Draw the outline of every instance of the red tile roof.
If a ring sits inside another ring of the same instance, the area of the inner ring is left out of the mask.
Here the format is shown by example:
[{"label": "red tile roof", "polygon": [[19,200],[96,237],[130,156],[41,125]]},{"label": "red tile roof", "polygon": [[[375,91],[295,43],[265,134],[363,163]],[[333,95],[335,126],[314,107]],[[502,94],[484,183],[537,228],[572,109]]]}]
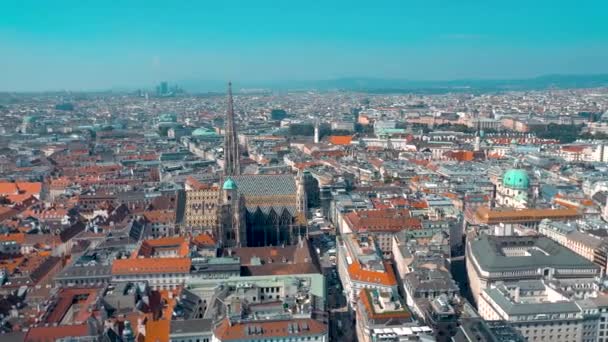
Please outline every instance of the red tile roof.
[{"label": "red tile roof", "polygon": [[132,255],[137,256],[150,257],[154,254],[156,249],[175,249],[176,254],[180,257],[185,257],[188,255],[189,251],[188,241],[183,237],[167,237],[163,238],[147,240],[143,241],[138,253]]},{"label": "red tile roof", "polygon": [[61,290],[54,305],[52,305],[50,310],[44,318],[43,323],[47,323],[51,324],[56,323],[60,323],[73,305],[77,305],[79,310],[75,310],[72,319],[75,324],[83,323],[91,316],[91,312],[87,310],[97,299],[100,292],[101,288],[67,288]]},{"label": "red tile roof", "polygon": [[363,268],[359,262],[355,260],[353,263],[348,266],[348,271],[350,279],[356,281],[377,284],[385,286],[396,286],[397,284],[396,278],[391,264],[387,262],[384,262],[385,271],[377,271]]},{"label": "red tile roof", "polygon": [[203,247],[212,247],[216,245],[216,242],[214,238],[211,234],[205,233],[203,233],[198,235],[192,240],[193,244]]},{"label": "red tile roof", "polygon": [[25,337],[25,342],[48,342],[55,341],[58,339],[68,337],[76,337],[89,336],[89,328],[87,324],[83,324],[79,325],[64,325],[44,327],[43,326],[31,328],[27,333]]},{"label": "red tile roof", "polygon": [[192,261],[188,258],[142,258],[140,259],[118,259],[113,262],[112,269],[112,275],[141,274],[175,273],[189,273]]},{"label": "red tile roof", "polygon": [[381,209],[379,210],[365,210],[352,212],[345,215],[345,221],[353,232],[370,231],[396,231],[417,229],[421,229],[421,222],[419,219],[410,217],[410,212],[406,209]]},{"label": "red tile roof", "polygon": [[0,240],[1,242],[8,241],[12,241],[22,244],[25,242],[25,234],[23,233],[10,233],[12,234],[8,234],[0,235]]},{"label": "red tile roof", "polygon": [[0,195],[23,194],[35,195],[39,195],[42,189],[42,183],[38,182],[0,182]]}]

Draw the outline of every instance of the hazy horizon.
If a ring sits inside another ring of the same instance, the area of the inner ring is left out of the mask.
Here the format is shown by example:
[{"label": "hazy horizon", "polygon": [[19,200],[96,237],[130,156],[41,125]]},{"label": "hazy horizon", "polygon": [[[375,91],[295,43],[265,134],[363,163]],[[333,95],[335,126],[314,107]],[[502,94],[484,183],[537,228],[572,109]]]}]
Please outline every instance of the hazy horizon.
[{"label": "hazy horizon", "polygon": [[130,1],[126,4],[29,1],[16,1],[5,4],[0,22],[0,64],[3,68],[0,80],[0,91],[102,90],[106,89],[152,87],[163,79],[170,82],[199,81],[216,82],[231,79],[246,83],[324,80],[343,78],[405,79],[419,81],[439,81],[469,79],[525,79],[554,74],[608,74],[608,29],[603,18],[608,5],[599,1],[566,2],[541,0],[531,3],[517,0],[499,4],[476,1],[457,3],[450,1],[381,1],[371,6],[369,2],[349,1],[322,2],[232,1],[228,4],[188,1],[177,4],[161,1]]}]

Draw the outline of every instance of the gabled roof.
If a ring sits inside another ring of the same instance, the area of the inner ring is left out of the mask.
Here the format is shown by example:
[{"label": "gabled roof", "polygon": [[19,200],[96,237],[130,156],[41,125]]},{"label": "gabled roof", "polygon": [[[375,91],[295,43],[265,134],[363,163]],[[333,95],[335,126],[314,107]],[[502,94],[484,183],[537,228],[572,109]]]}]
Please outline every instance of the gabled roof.
[{"label": "gabled roof", "polygon": [[348,271],[350,279],[356,281],[377,284],[385,286],[396,286],[397,284],[396,278],[391,264],[387,262],[384,262],[384,271],[377,271],[366,269],[364,269],[358,261],[353,261],[353,263],[348,266]]},{"label": "gabled roof", "polygon": [[406,209],[382,209],[380,210],[365,210],[352,212],[345,215],[345,221],[354,232],[363,231],[399,231],[407,229],[421,229],[421,222],[419,219],[410,217],[410,212]]},{"label": "gabled roof", "polygon": [[70,337],[83,337],[91,335],[89,327],[87,324],[83,324],[79,325],[63,325],[53,326],[43,327],[45,326],[35,327],[31,328],[27,333],[25,339],[26,342],[41,342],[54,341],[61,338]]},{"label": "gabled roof", "polygon": [[192,261],[188,258],[144,258],[142,259],[118,259],[113,262],[112,269],[112,275],[141,274],[177,273],[189,273]]}]

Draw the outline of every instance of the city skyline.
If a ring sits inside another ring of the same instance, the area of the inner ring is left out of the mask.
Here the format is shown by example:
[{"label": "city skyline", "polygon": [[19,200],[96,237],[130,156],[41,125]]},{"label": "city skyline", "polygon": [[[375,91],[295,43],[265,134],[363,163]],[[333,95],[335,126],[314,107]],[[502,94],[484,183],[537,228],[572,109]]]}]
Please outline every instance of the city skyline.
[{"label": "city skyline", "polygon": [[117,88],[141,88],[166,80],[179,83],[190,80],[239,80],[252,83],[259,82],[324,80],[348,77],[365,77],[419,80],[490,79],[519,79],[551,74],[608,74],[608,30],[601,21],[606,5],[598,1],[587,1],[574,5],[564,2],[539,1],[529,4],[520,1],[490,5],[475,1],[459,4],[441,1],[430,3],[404,3],[384,1],[372,7],[363,3],[343,2],[322,3],[232,2],[232,6],[187,2],[171,6],[158,2],[86,5],[68,1],[50,6],[42,2],[27,1],[5,5],[4,18],[0,24],[1,65],[7,66],[0,81],[1,91],[102,90]]}]

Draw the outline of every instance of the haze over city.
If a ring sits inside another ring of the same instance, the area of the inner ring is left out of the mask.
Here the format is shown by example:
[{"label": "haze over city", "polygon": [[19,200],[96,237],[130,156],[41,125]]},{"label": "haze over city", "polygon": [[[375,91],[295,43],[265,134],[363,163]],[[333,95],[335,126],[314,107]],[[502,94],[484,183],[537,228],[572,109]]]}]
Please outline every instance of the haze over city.
[{"label": "haze over city", "polygon": [[605,23],[606,2],[602,1],[508,1],[498,2],[476,1],[212,1],[156,1],[99,2],[57,1],[4,1],[0,23],[0,64],[2,68],[0,90],[13,91],[131,89],[145,87],[164,80],[177,82],[237,80],[262,85],[275,81],[323,80],[347,77],[393,78],[415,80],[493,79],[520,79],[552,74],[608,74],[608,29]]},{"label": "haze over city", "polygon": [[606,1],[283,1],[3,1],[0,7],[0,342],[608,342],[608,33]]}]

